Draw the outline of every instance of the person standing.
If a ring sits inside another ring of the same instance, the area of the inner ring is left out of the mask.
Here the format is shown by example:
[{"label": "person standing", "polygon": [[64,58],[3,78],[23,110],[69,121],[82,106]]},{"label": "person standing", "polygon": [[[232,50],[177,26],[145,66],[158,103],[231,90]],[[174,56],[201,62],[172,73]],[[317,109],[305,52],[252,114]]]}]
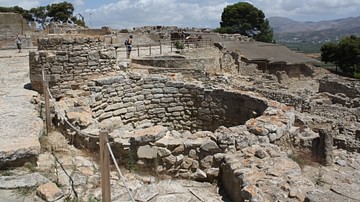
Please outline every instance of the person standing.
[{"label": "person standing", "polygon": [[125,41],[126,50],[127,54],[127,59],[131,58],[130,57],[130,56],[132,49],[133,37],[131,34]]},{"label": "person standing", "polygon": [[17,33],[16,40],[16,44],[18,49],[18,53],[21,53],[21,47],[22,43],[21,39]]}]

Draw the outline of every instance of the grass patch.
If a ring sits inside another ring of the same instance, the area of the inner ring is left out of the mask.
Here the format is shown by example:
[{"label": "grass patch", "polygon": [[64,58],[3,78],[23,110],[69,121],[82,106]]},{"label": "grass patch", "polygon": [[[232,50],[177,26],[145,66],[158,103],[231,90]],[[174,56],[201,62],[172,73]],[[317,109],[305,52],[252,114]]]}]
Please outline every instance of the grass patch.
[{"label": "grass patch", "polygon": [[16,196],[29,196],[35,192],[36,191],[36,187],[21,187],[14,189],[13,192]]},{"label": "grass patch", "polygon": [[319,168],[318,173],[314,178],[314,181],[315,185],[319,186],[323,186],[325,183],[325,179],[324,181],[323,174],[321,168]]}]

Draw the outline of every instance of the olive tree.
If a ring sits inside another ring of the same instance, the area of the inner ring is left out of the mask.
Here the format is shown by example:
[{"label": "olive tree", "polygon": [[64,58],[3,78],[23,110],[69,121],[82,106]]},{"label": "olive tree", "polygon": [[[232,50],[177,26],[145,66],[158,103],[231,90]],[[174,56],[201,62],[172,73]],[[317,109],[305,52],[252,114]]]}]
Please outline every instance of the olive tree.
[{"label": "olive tree", "polygon": [[225,7],[222,14],[221,19],[219,32],[222,33],[231,33],[229,34],[238,33],[247,36],[252,37],[258,41],[269,42],[273,42],[273,31],[267,19],[265,19],[265,14],[260,10],[255,7],[251,4],[246,2],[241,2]]}]

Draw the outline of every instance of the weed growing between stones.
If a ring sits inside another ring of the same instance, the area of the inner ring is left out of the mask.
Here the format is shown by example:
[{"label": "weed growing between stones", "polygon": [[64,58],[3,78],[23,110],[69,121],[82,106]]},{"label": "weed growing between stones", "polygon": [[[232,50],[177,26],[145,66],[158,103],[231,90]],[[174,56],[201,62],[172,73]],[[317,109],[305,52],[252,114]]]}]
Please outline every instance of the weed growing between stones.
[{"label": "weed growing between stones", "polygon": [[14,189],[13,192],[16,196],[29,196],[35,192],[36,188],[37,187],[21,187]]},{"label": "weed growing between stones", "polygon": [[323,174],[321,168],[319,167],[318,173],[315,177],[314,175],[314,183],[318,186],[323,186],[325,184],[325,180],[323,178]]},{"label": "weed growing between stones", "polygon": [[[64,202],[81,202],[81,200],[77,198],[66,198],[65,197]],[[88,202],[99,202],[102,201],[91,197],[89,197],[87,201]]]},{"label": "weed growing between stones", "polygon": [[28,169],[29,169],[30,172],[35,172],[36,170],[37,165],[36,162],[34,162],[30,161],[32,162],[27,162],[23,165]]},{"label": "weed growing between stones", "polygon": [[134,155],[130,150],[126,159],[126,166],[128,169],[129,170],[132,172],[136,172],[136,160],[134,159]]}]

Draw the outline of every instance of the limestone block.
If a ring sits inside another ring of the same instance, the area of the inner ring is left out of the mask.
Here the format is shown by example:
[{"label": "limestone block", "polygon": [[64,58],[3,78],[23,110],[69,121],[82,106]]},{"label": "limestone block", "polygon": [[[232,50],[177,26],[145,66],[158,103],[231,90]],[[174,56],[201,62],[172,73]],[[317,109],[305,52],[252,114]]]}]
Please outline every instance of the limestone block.
[{"label": "limestone block", "polygon": [[199,162],[197,160],[193,160],[191,168],[194,169],[198,169],[200,166]]},{"label": "limestone block", "polygon": [[208,138],[202,143],[202,145],[200,147],[201,150],[207,152],[213,153],[217,153],[221,151],[222,150],[218,147],[217,143],[216,143]]},{"label": "limestone block", "polygon": [[257,136],[259,144],[269,144],[270,142],[270,140],[268,136]]},{"label": "limestone block", "polygon": [[140,146],[137,151],[137,157],[140,159],[155,159],[157,158],[158,148],[159,147],[151,147],[150,145],[146,145],[144,146]]},{"label": "limestone block", "polygon": [[167,156],[171,155],[171,151],[166,148],[160,147],[158,147],[158,156],[161,158],[167,157]]},{"label": "limestone block", "polygon": [[163,90],[164,93],[167,94],[174,94],[178,93],[178,88],[172,87],[164,87]]},{"label": "limestone block", "polygon": [[38,186],[45,183],[48,183],[49,181],[48,179],[39,173],[35,172],[36,173],[24,174],[26,175],[10,176],[0,176],[0,188],[3,189],[10,189],[27,187],[31,187]]},{"label": "limestone block", "polygon": [[55,201],[60,198],[64,195],[61,189],[59,189],[55,183],[48,183],[40,186],[36,189],[36,194],[41,198],[46,201]]},{"label": "limestone block", "polygon": [[207,174],[202,170],[201,169],[197,169],[192,175],[191,173],[191,179],[198,180],[203,180],[207,178]]},{"label": "limestone block", "polygon": [[97,61],[100,59],[100,55],[98,51],[90,51],[88,54],[88,60],[96,62]]},{"label": "limestone block", "polygon": [[114,48],[109,48],[111,49],[102,49],[100,52],[100,58],[103,59],[116,59],[116,53]]},{"label": "limestone block", "polygon": [[276,133],[270,133],[266,136],[268,136],[270,143],[272,143],[276,141],[277,139],[277,137]]},{"label": "limestone block", "polygon": [[164,137],[167,130],[167,128],[163,126],[159,125],[157,126],[151,127],[134,131],[134,133],[130,139],[130,142],[134,144],[144,144],[150,142],[154,142],[159,140]]},{"label": "limestone block", "polygon": [[102,113],[98,118],[99,121],[112,117],[113,113],[111,112],[104,112],[106,113]]},{"label": "limestone block", "polygon": [[210,169],[206,169],[205,172],[207,176],[207,179],[210,180],[210,181],[218,178],[220,171],[220,169],[218,168],[208,168]]},{"label": "limestone block", "polygon": [[193,162],[193,159],[188,157],[185,157],[181,165],[181,168],[188,169],[192,166]]},{"label": "limestone block", "polygon": [[179,154],[184,153],[185,149],[185,148],[184,144],[182,144],[178,146],[172,151],[172,154],[176,155]]},{"label": "limestone block", "polygon": [[170,156],[165,156],[167,157],[163,158],[163,160],[168,166],[169,167],[170,167],[176,163],[176,157],[172,155],[168,155]]},{"label": "limestone block", "polygon": [[115,110],[113,113],[114,117],[115,116],[123,115],[127,113],[127,109],[126,108],[122,108],[122,109]]},{"label": "limestone block", "polygon": [[175,99],[171,97],[166,97],[168,98],[162,98],[159,100],[163,103],[167,103],[174,102]]},{"label": "limestone block", "polygon": [[262,195],[262,192],[254,185],[248,185],[243,188],[242,187],[240,194],[241,192],[241,198],[245,201],[264,201],[261,195]]},{"label": "limestone block", "polygon": [[200,161],[200,167],[203,168],[207,169],[211,167],[212,167],[212,166],[214,159],[212,155],[207,155],[209,156],[206,156],[202,159]]},{"label": "limestone block", "polygon": [[197,156],[197,153],[195,149],[191,149],[189,152],[188,156],[191,158],[195,159],[199,158]]},{"label": "limestone block", "polygon": [[181,155],[176,156],[176,164],[178,165],[182,163],[184,159],[184,155],[180,154]]},{"label": "limestone block", "polygon": [[184,141],[185,148],[187,149],[191,149],[198,148],[209,140],[210,139],[204,138],[200,138],[192,139],[194,138],[189,139],[191,138],[186,138]]},{"label": "limestone block", "polygon": [[121,118],[125,119],[129,119],[133,117],[134,117],[135,113],[134,115],[134,112],[129,112],[131,113],[127,113]]},{"label": "limestone block", "polygon": [[174,107],[168,107],[167,110],[168,112],[183,111],[184,109],[184,107],[182,106],[178,106]]}]

